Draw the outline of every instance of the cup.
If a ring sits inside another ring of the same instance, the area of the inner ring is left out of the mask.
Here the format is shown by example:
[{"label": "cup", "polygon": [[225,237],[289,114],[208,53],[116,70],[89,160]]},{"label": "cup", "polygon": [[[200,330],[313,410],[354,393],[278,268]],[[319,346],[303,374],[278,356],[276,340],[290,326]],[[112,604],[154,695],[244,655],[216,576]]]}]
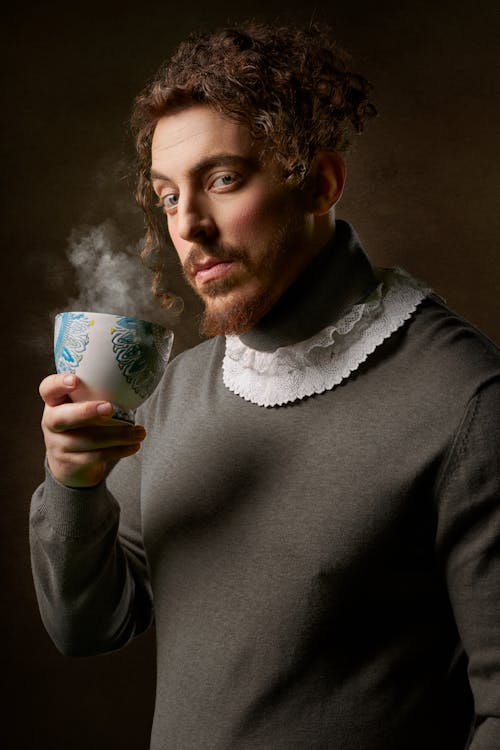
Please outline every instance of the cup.
[{"label": "cup", "polygon": [[110,401],[114,408],[113,418],[134,423],[134,410],[151,395],[160,381],[169,358],[173,341],[173,332],[160,325],[134,317],[103,313],[71,311],[57,314],[55,318],[54,335],[54,354],[57,373],[75,373],[80,380],[72,395],[73,401],[102,400]]}]

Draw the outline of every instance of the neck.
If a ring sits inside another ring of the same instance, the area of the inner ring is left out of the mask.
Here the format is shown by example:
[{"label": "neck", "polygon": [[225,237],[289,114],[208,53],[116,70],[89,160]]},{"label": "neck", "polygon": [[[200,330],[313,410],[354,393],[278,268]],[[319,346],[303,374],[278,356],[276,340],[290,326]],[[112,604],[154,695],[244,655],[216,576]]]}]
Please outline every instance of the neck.
[{"label": "neck", "polygon": [[260,320],[252,330],[240,336],[243,343],[253,349],[272,352],[278,348],[303,341],[342,316],[352,306],[363,299],[377,284],[370,264],[352,227],[344,221],[337,221],[334,235],[298,278],[284,293],[270,312]]}]

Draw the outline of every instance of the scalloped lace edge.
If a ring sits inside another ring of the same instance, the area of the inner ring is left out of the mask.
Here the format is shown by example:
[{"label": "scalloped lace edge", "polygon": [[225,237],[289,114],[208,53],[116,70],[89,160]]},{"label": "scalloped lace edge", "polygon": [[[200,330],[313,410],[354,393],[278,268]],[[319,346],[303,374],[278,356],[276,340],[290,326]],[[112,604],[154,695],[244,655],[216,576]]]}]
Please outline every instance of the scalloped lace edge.
[{"label": "scalloped lace edge", "polygon": [[280,348],[273,352],[260,352],[245,345],[238,336],[226,336],[226,347],[222,367],[224,385],[233,393],[257,405],[267,407],[284,405],[331,389],[354,373],[371,353],[407,321],[419,305],[432,290],[400,268],[388,269],[375,269],[376,276],[380,283],[374,292],[361,303],[354,305],[345,316],[304,341]]}]

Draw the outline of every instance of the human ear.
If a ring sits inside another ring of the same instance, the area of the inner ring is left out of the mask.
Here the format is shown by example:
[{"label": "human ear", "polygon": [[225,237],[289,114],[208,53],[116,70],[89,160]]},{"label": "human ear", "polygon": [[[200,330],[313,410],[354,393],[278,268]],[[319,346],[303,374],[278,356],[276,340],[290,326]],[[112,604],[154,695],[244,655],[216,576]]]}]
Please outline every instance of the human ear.
[{"label": "human ear", "polygon": [[342,195],[345,183],[346,175],[346,169],[345,164],[341,156],[336,152],[325,151],[317,153],[311,165],[309,176],[309,181],[311,201],[311,212],[315,215],[320,216],[326,214],[340,199]]}]

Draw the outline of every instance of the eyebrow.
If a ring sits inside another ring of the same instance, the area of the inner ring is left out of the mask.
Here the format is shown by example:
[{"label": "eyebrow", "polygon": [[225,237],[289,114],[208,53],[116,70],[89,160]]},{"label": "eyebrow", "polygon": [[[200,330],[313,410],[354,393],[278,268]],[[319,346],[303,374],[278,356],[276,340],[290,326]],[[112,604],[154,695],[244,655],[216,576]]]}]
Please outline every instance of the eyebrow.
[{"label": "eyebrow", "polygon": [[[227,153],[221,153],[202,159],[190,168],[189,173],[190,176],[195,176],[210,169],[215,167],[239,164],[250,167],[255,166],[257,162],[256,158],[247,157],[235,154]],[[168,176],[151,168],[150,175],[151,180],[160,180],[174,182]]]}]

